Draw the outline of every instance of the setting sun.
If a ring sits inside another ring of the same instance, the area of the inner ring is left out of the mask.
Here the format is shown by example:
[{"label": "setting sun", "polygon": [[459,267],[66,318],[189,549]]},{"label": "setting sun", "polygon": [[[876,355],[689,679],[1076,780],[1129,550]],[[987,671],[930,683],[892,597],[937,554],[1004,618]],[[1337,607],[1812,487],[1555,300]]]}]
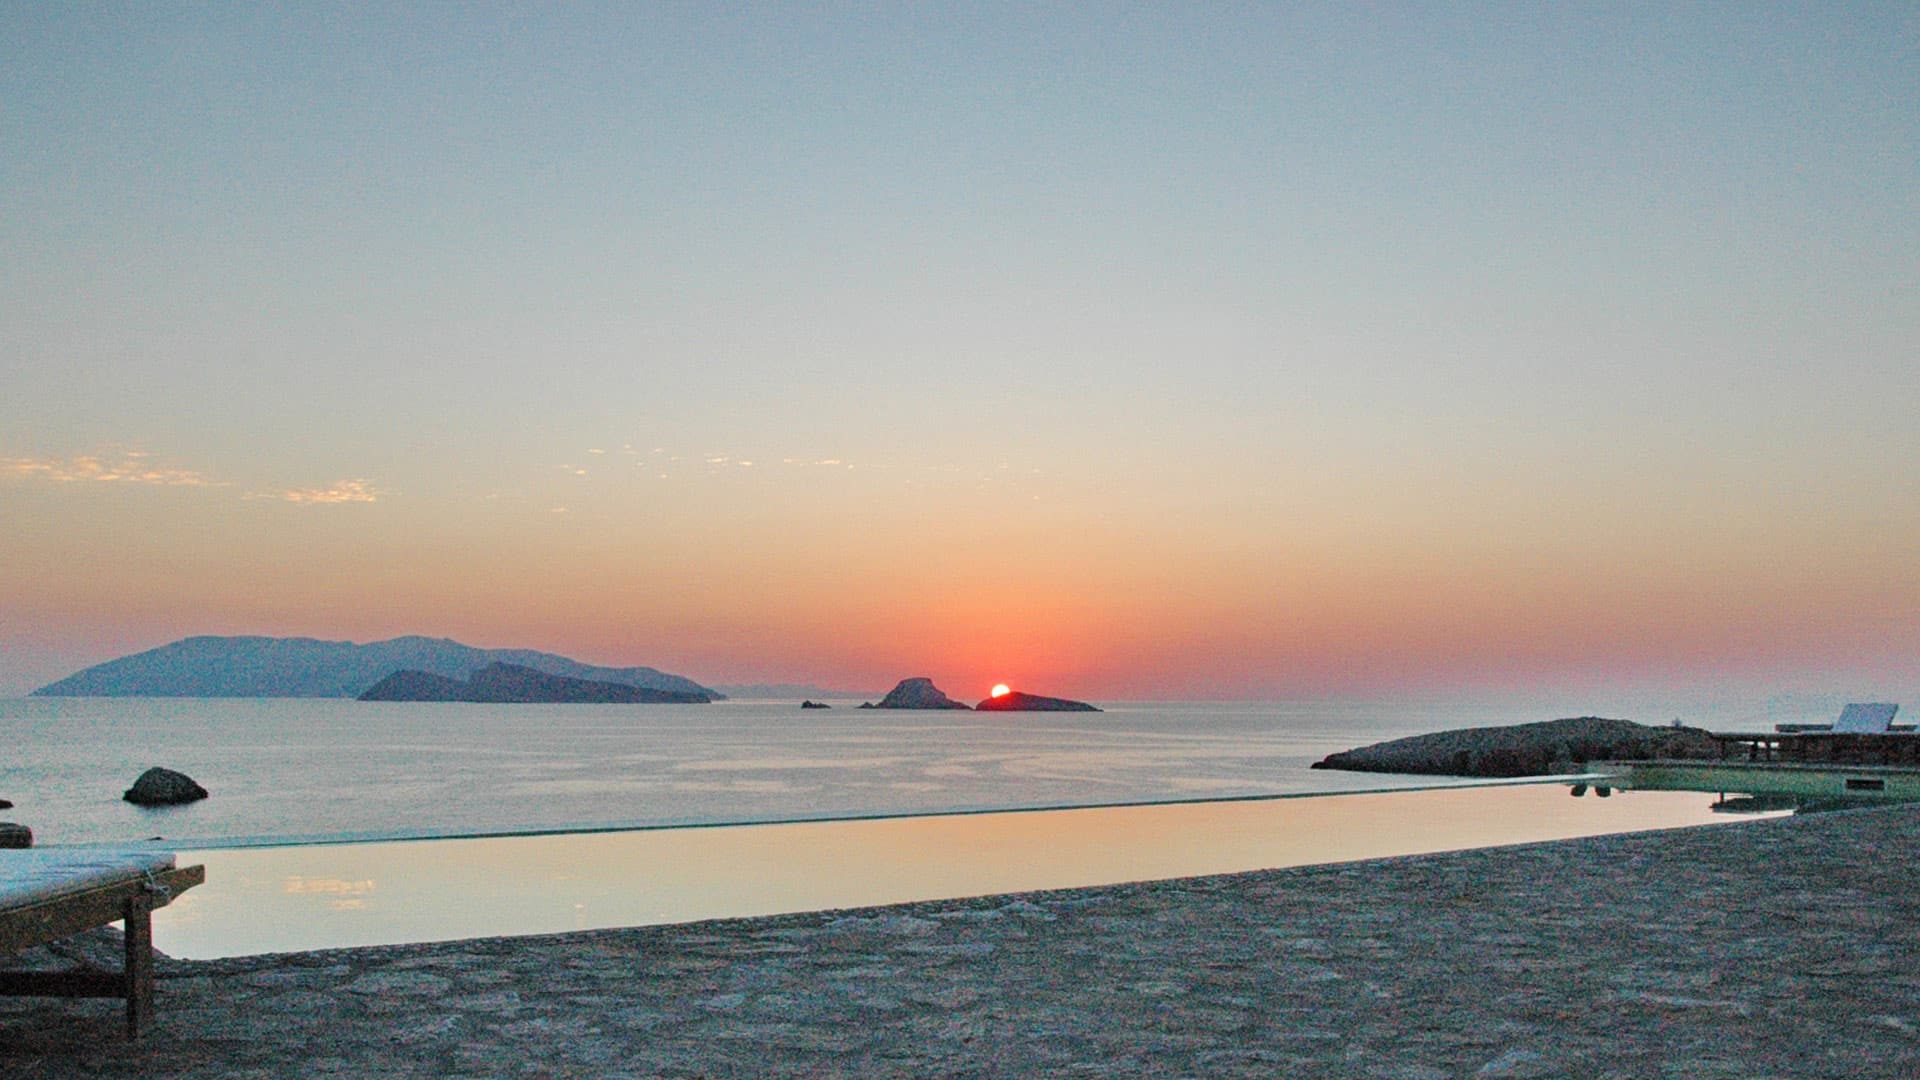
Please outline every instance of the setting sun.
[{"label": "setting sun", "polygon": [[1001,684],[996,684],[992,689],[990,693],[990,697],[997,698],[1002,697],[1010,692],[1010,687],[1003,683]]}]

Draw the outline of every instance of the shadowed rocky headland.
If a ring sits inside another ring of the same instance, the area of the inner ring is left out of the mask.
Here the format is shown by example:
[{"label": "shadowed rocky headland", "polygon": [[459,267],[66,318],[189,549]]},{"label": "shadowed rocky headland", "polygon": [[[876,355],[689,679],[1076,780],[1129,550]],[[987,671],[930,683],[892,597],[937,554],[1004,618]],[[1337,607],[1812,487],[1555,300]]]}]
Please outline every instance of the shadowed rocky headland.
[{"label": "shadowed rocky headland", "polygon": [[1581,717],[1507,726],[1458,729],[1388,741],[1330,755],[1312,766],[1316,769],[1501,778],[1570,772],[1590,761],[1659,758],[1710,758],[1718,755],[1715,744],[1704,730],[1690,727],[1653,727],[1619,719]]}]

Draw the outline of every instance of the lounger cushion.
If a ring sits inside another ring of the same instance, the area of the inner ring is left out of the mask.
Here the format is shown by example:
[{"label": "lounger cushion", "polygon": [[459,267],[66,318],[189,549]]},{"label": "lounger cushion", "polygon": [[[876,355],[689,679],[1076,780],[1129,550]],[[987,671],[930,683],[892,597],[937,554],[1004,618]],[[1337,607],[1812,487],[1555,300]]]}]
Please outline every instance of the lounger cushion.
[{"label": "lounger cushion", "polygon": [[175,856],[172,852],[102,848],[65,848],[51,847],[20,850],[0,850],[0,908],[19,908],[65,894],[110,884],[175,866]]}]

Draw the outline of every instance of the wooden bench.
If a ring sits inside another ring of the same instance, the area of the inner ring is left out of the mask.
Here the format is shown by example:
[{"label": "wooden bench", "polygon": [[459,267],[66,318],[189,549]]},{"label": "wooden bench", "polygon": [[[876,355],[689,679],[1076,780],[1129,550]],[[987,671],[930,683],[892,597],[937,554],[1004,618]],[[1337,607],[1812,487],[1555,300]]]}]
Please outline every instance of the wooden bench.
[{"label": "wooden bench", "polygon": [[0,971],[0,995],[125,998],[128,1038],[137,1038],[152,1018],[154,989],[151,912],[205,879],[204,866],[174,867],[171,853],[41,848],[27,851],[0,851],[0,955],[9,955],[118,921],[124,922],[124,965],[122,971]]}]

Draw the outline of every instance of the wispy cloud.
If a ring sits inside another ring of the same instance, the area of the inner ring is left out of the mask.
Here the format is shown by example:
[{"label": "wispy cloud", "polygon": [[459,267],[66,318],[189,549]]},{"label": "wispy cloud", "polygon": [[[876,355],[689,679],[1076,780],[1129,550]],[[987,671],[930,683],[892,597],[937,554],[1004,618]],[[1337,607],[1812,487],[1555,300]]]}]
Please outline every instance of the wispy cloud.
[{"label": "wispy cloud", "polygon": [[291,489],[258,497],[274,498],[297,504],[318,505],[377,502],[384,493],[372,486],[371,482],[363,479],[345,479],[324,488]]},{"label": "wispy cloud", "polygon": [[[215,479],[197,470],[158,464],[151,453],[143,450],[115,450],[69,457],[0,457],[0,479],[11,478],[71,485],[101,484],[179,487],[231,488],[229,481]],[[243,499],[280,501],[304,505],[319,505],[376,502],[389,494],[365,478],[349,478],[324,487],[245,492]]]},{"label": "wispy cloud", "polygon": [[216,487],[225,485],[194,470],[160,466],[150,461],[151,454],[141,451],[127,451],[114,455],[82,455],[66,458],[0,457],[0,474],[63,483],[105,483],[187,487]]}]

